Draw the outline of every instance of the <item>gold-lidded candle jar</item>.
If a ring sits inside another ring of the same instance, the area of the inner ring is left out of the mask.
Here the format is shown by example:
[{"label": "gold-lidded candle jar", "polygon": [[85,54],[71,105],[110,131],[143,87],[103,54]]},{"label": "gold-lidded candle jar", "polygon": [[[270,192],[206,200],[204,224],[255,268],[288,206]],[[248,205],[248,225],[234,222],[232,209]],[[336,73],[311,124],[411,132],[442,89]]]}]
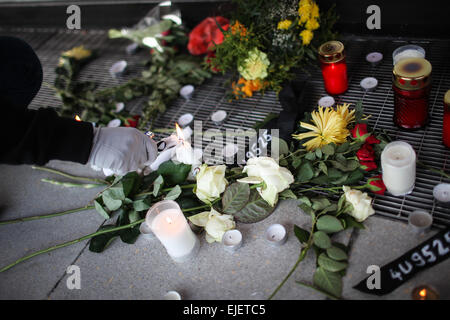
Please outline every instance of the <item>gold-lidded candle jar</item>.
[{"label": "gold-lidded candle jar", "polygon": [[318,50],[322,73],[324,81],[325,90],[332,95],[336,95],[344,93],[348,89],[347,68],[345,57],[344,46],[342,42],[338,41],[328,41],[320,46]]},{"label": "gold-lidded candle jar", "polygon": [[421,58],[408,58],[400,60],[394,67],[393,73],[394,109],[394,123],[401,128],[411,130],[423,128],[428,123],[428,99],[431,88],[431,76],[432,66],[428,60]]}]

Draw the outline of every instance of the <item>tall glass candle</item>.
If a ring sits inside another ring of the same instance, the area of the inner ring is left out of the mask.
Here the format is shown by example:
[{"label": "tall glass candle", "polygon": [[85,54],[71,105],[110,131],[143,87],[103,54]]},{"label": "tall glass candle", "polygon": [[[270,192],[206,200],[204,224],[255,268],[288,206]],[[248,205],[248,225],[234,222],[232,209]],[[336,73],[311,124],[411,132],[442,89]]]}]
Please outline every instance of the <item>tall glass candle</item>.
[{"label": "tall glass candle", "polygon": [[319,59],[321,64],[321,68],[324,81],[325,90],[332,95],[342,94],[348,89],[347,68],[345,60],[344,45],[338,41],[329,41],[319,46]]},{"label": "tall glass candle", "polygon": [[448,90],[445,95],[444,98],[444,107],[443,126],[442,137],[444,145],[448,148],[450,148],[450,90]]},{"label": "tall glass candle", "polygon": [[177,262],[183,262],[195,256],[198,251],[199,245],[199,240],[190,228],[185,217],[177,203],[171,200],[163,200],[153,205],[148,211],[146,217],[146,222],[153,232],[163,245],[173,260]]},{"label": "tall glass candle", "polygon": [[428,120],[428,99],[431,86],[431,74],[432,66],[428,61],[422,58],[407,58],[400,61],[394,66],[393,73],[394,108],[394,123],[398,126],[404,129],[418,129],[424,127]]},{"label": "tall glass candle", "polygon": [[382,177],[388,191],[395,196],[402,196],[411,193],[414,188],[416,175],[416,153],[410,144],[402,141],[395,141],[386,145],[381,155]]}]

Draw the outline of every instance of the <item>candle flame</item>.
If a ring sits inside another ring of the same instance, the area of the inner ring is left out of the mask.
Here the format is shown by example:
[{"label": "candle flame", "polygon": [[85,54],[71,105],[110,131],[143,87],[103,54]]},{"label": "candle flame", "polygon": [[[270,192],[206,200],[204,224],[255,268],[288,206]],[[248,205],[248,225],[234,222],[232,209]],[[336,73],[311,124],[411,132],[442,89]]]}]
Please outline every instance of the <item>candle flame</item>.
[{"label": "candle flame", "polygon": [[172,219],[171,219],[168,217],[166,217],[166,221],[170,224],[172,224]]},{"label": "candle flame", "polygon": [[77,115],[76,114],[74,119],[77,121],[81,122],[82,121],[80,117]]},{"label": "candle flame", "polygon": [[425,289],[423,289],[419,291],[419,295],[422,297],[426,297],[427,293],[427,290]]},{"label": "candle flame", "polygon": [[175,123],[176,130],[178,139],[181,140],[185,141],[184,140],[185,138],[182,130],[179,126],[178,123]]}]

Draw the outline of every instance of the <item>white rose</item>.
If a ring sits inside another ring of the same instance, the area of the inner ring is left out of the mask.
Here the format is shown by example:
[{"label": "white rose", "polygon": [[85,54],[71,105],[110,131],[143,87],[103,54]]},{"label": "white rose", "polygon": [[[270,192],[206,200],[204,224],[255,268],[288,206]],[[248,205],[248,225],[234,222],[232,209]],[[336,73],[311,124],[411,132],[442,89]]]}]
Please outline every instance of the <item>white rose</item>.
[{"label": "white rose", "polygon": [[199,199],[205,203],[210,203],[216,199],[220,197],[221,194],[225,189],[228,182],[225,178],[226,165],[212,166],[208,167],[205,163],[200,168],[200,169],[196,176],[197,184],[195,189],[195,193]]},{"label": "white rose", "polygon": [[353,205],[353,211],[349,214],[355,218],[359,222],[363,221],[375,213],[375,211],[372,206],[372,198],[369,197],[367,193],[364,193],[358,190],[352,189],[346,186],[343,186],[343,190],[345,194],[346,200]]},{"label": "white rose", "polygon": [[280,167],[274,159],[269,157],[255,157],[249,159],[246,166],[244,168],[243,172],[247,173],[248,178],[236,180],[243,183],[257,183],[264,182],[266,186],[265,188],[257,188],[258,191],[263,199],[267,201],[272,206],[274,206],[278,199],[278,194],[288,188],[289,188],[290,184],[294,182],[294,178],[290,171],[286,168]]},{"label": "white rose", "polygon": [[210,212],[202,212],[198,214],[192,216],[187,218],[193,223],[198,226],[204,227],[206,232],[206,236],[205,238],[208,243],[217,242],[221,242],[224,234],[227,231],[235,228],[235,223],[232,215],[221,214],[212,208]]}]

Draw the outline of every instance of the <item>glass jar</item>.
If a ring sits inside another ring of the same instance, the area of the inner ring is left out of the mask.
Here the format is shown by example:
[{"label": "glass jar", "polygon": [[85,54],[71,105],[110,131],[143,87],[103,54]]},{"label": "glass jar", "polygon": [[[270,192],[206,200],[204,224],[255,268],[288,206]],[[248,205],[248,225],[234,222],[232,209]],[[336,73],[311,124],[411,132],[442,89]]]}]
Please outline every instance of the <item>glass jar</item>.
[{"label": "glass jar", "polygon": [[336,95],[344,93],[348,89],[347,68],[345,59],[344,46],[340,41],[328,41],[320,46],[318,51],[319,53],[319,59],[321,64],[321,68],[324,82],[325,89],[329,95]]},{"label": "glass jar", "polygon": [[431,87],[431,74],[432,66],[426,59],[420,58],[407,58],[400,61],[394,66],[393,73],[394,108],[394,123],[402,129],[411,130],[423,128],[428,123],[428,99]]},{"label": "glass jar", "polygon": [[442,137],[444,145],[448,148],[450,148],[450,90],[448,90],[445,95],[444,98],[444,109],[443,122],[443,126]]}]

